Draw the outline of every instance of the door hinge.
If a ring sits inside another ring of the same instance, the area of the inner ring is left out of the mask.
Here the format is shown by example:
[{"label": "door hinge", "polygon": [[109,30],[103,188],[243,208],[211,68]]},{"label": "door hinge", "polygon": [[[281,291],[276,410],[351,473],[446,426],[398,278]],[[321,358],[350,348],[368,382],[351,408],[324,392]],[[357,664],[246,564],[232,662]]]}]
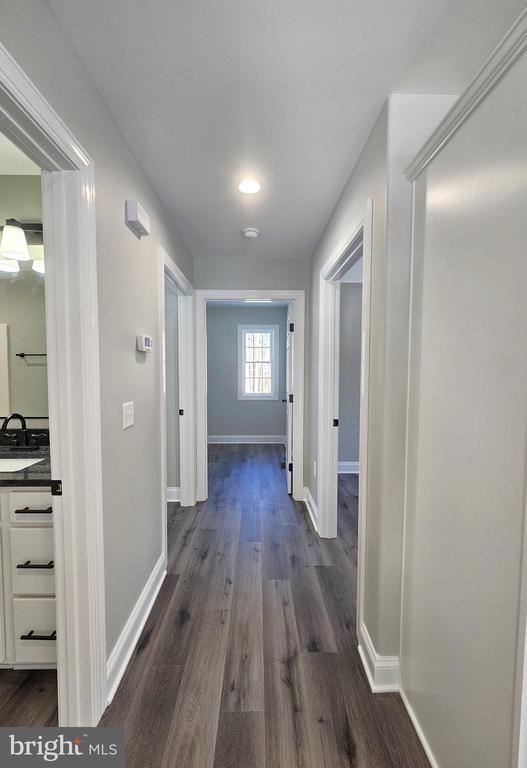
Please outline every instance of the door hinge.
[{"label": "door hinge", "polygon": [[294,324],[292,321],[289,325],[289,330],[290,332],[294,332]]},{"label": "door hinge", "polygon": [[333,419],[333,425],[334,427],[338,427],[339,425],[339,420],[337,419]]},{"label": "door hinge", "polygon": [[62,481],[60,480],[52,480],[51,483],[51,495],[54,496],[62,496]]},{"label": "door hinge", "polygon": [[184,409],[179,409],[179,415],[182,416],[184,415]]},{"label": "door hinge", "polygon": [[291,461],[288,466],[289,473],[290,472],[294,471],[293,470],[293,464]]},{"label": "door hinge", "polygon": [[289,403],[293,403],[294,397],[293,399],[293,394],[289,394]]}]

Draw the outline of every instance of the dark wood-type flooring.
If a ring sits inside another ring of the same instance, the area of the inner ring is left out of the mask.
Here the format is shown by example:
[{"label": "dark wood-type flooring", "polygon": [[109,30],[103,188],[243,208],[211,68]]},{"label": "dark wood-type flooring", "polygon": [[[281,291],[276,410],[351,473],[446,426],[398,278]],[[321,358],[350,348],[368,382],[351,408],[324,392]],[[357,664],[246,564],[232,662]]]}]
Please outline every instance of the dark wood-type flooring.
[{"label": "dark wood-type flooring", "polygon": [[192,509],[171,508],[169,532],[169,571],[113,702],[100,724],[125,726],[128,768],[430,768],[399,695],[371,693],[358,656],[355,629],[357,498],[356,477],[341,476],[339,539],[322,541],[314,533],[303,504],[294,503],[287,495],[280,446],[216,445],[210,448],[209,500]]}]

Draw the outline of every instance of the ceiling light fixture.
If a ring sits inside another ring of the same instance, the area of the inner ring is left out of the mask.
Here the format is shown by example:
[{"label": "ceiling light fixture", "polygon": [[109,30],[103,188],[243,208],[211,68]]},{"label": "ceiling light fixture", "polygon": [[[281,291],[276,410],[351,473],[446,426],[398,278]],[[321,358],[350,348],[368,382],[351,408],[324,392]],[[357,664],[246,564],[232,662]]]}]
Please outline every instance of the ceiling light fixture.
[{"label": "ceiling light fixture", "polygon": [[253,194],[258,193],[261,189],[261,185],[257,180],[253,179],[245,179],[239,184],[238,188],[242,193],[247,194]]},{"label": "ceiling light fixture", "polygon": [[13,219],[8,219],[3,229],[2,236],[0,243],[0,257],[7,259],[11,259],[19,261],[28,261],[31,259],[24,230]]},{"label": "ceiling light fixture", "polygon": [[43,245],[30,245],[29,248],[31,258],[33,259],[32,266],[33,271],[34,271],[41,275],[45,274],[44,247]]},{"label": "ceiling light fixture", "polygon": [[242,230],[242,232],[243,236],[247,239],[253,240],[258,238],[260,234],[260,230],[258,228],[254,227],[247,227]]},{"label": "ceiling light fixture", "polygon": [[9,259],[0,259],[0,273],[6,273],[15,274],[19,272],[20,270],[17,260]]}]

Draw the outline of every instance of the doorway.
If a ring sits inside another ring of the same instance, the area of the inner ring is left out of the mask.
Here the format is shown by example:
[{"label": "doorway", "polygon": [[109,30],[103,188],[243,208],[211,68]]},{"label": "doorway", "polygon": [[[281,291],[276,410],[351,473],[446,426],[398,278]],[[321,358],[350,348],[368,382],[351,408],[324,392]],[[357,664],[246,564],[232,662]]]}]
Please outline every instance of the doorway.
[{"label": "doorway", "polygon": [[291,369],[292,343],[290,339],[294,332],[288,325],[289,302],[282,300],[251,300],[207,301],[207,414],[209,478],[213,482],[213,470],[221,463],[235,467],[239,458],[240,466],[245,461],[256,466],[265,455],[267,461],[276,466],[276,478],[282,478],[284,490],[291,494],[293,468],[291,443],[292,423],[291,381],[287,379]]},{"label": "doorway", "polygon": [[0,86],[1,96],[0,131],[42,170],[43,230],[45,234],[47,376],[51,441],[50,452],[55,585],[58,718],[60,726],[96,725],[106,705],[106,658],[101,436],[98,315],[97,310],[97,257],[95,236],[94,167],[90,157],[5,49],[0,45]]},{"label": "doorway", "polygon": [[[208,497],[208,474],[209,434],[213,437],[208,424],[208,369],[207,336],[207,303],[212,302],[228,302],[265,305],[274,302],[287,306],[286,329],[287,347],[285,381],[281,400],[285,398],[285,432],[282,437],[285,447],[284,461],[293,500],[303,501],[305,494],[303,484],[303,412],[304,390],[304,291],[270,290],[198,290],[196,294],[196,382],[197,404],[196,416],[197,430],[197,499],[204,502]],[[237,358],[237,371],[241,370]],[[270,435],[275,443],[276,435]]]},{"label": "doorway", "polygon": [[371,285],[372,237],[372,200],[367,200],[350,226],[348,232],[321,270],[319,278],[319,371],[318,450],[318,469],[317,528],[319,535],[325,538],[335,538],[338,534],[338,477],[340,410],[340,351],[342,334],[340,309],[341,293],[341,282],[356,278],[359,271],[362,285],[360,315],[360,377],[358,447],[358,458],[360,474],[360,491],[358,501],[357,555],[357,632],[361,629],[364,600],[365,542],[367,512],[368,424]]}]

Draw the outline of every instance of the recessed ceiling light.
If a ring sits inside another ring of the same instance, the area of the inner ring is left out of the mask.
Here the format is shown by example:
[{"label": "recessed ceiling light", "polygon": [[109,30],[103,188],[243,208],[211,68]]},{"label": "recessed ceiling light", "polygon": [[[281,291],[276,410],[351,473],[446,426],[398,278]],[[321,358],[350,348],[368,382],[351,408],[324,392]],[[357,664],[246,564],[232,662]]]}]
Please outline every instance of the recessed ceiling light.
[{"label": "recessed ceiling light", "polygon": [[258,193],[261,189],[261,185],[257,180],[253,179],[246,179],[240,182],[238,189],[245,194],[253,194]]},{"label": "recessed ceiling light", "polygon": [[256,239],[258,238],[260,234],[260,230],[258,228],[254,227],[247,227],[242,230],[242,232],[243,236],[247,239]]}]

